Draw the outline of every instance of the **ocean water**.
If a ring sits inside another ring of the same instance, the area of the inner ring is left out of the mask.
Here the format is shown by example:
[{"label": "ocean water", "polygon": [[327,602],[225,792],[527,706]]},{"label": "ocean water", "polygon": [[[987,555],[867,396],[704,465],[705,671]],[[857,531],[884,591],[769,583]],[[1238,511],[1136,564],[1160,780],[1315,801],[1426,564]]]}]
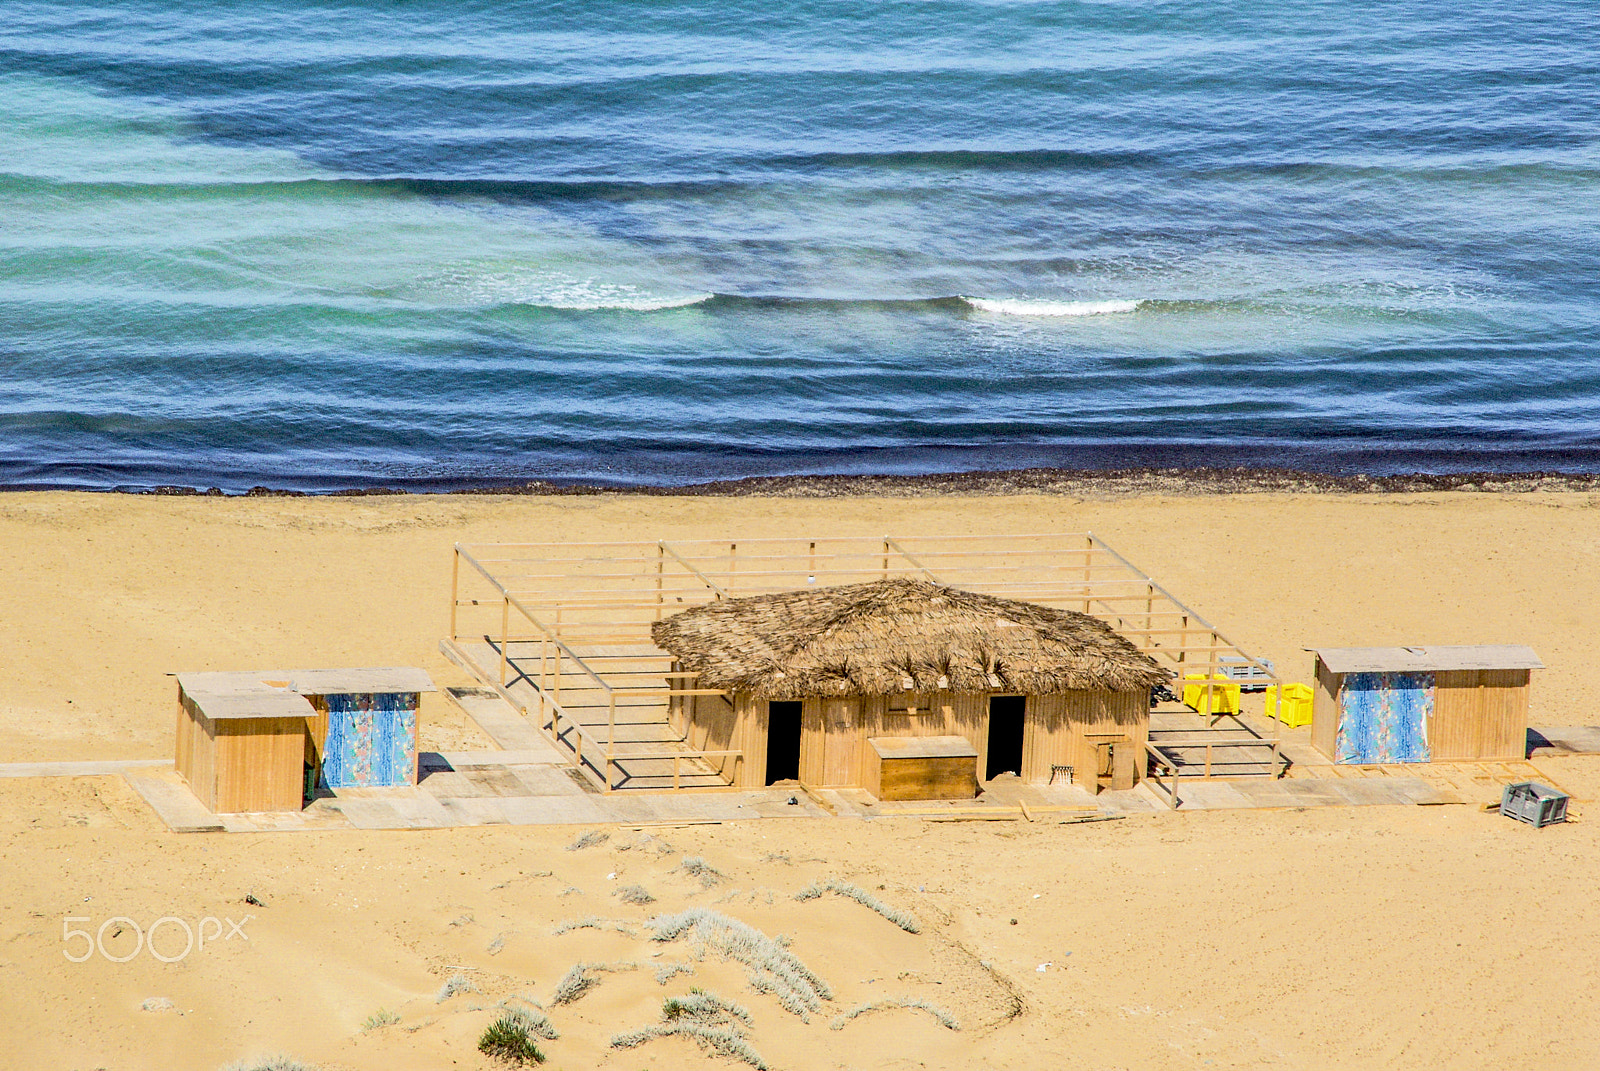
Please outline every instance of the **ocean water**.
[{"label": "ocean water", "polygon": [[0,485],[449,488],[523,479],[671,483],[757,474],[1236,464],[1367,472],[1600,468],[1600,15],[1591,0],[1439,3],[1281,0],[1046,2],[702,2],[0,3]]}]

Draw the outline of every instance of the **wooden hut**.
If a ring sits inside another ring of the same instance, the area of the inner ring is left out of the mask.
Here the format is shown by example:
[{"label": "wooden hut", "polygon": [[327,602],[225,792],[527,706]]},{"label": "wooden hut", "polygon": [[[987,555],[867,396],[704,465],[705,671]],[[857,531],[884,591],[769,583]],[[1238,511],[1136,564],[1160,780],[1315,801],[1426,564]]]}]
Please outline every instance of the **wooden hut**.
[{"label": "wooden hut", "polygon": [[213,812],[298,811],[319,785],[330,788],[416,784],[417,778],[417,714],[421,692],[435,690],[425,671],[407,668],[195,673],[180,675],[175,766],[202,804]]},{"label": "wooden hut", "polygon": [[1530,671],[1544,667],[1537,655],[1525,645],[1355,648],[1315,649],[1312,737],[1314,746],[1338,763],[1362,764],[1525,759]]},{"label": "wooden hut", "polygon": [[[685,696],[674,702],[673,722],[694,749],[740,751],[721,771],[734,786],[757,787],[792,778],[813,787],[897,785],[898,798],[946,798],[953,793],[971,795],[977,782],[1009,772],[1037,785],[1071,779],[1088,786],[1130,787],[1142,777],[1152,687],[1172,676],[1098,619],[1076,612],[978,594],[915,579],[893,578],[866,583],[728,599],[683,611],[652,626],[654,642],[676,658],[676,671],[698,674],[699,687],[726,689],[733,697]],[[926,738],[914,749],[893,742],[905,737]],[[956,776],[959,764],[967,763],[971,776]]]}]

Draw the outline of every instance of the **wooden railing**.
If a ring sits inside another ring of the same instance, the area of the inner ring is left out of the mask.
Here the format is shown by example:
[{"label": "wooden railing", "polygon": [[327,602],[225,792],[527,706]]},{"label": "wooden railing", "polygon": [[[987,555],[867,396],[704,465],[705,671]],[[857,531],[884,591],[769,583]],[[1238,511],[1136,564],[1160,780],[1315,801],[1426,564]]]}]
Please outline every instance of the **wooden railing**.
[{"label": "wooden railing", "polygon": [[[1225,681],[1216,679],[1226,666],[1253,666],[1259,671],[1252,683],[1279,685],[1275,673],[1092,533],[1000,536],[760,538],[756,539],[456,545],[452,579],[450,640],[498,634],[501,657],[499,683],[526,680],[552,706],[551,723],[577,725],[561,708],[562,689],[598,690],[609,709],[604,743],[578,725],[576,751],[592,749],[601,780],[611,789],[618,698],[671,698],[727,693],[693,687],[693,675],[623,667],[651,656],[599,654],[607,644],[652,649],[649,625],[679,610],[728,598],[902,576],[1083,612],[1099,618],[1175,675],[1174,687],[1182,689],[1184,672],[1203,674],[1201,707],[1215,720]],[[540,673],[512,675],[511,646],[538,642]],[[474,599],[462,591],[464,578],[486,583],[491,594]],[[666,688],[639,689],[638,678],[646,675],[675,682]],[[685,750],[684,755],[726,760],[726,752]],[[479,627],[463,628],[462,614],[475,614]],[[497,611],[500,620],[490,623],[483,614]]]}]

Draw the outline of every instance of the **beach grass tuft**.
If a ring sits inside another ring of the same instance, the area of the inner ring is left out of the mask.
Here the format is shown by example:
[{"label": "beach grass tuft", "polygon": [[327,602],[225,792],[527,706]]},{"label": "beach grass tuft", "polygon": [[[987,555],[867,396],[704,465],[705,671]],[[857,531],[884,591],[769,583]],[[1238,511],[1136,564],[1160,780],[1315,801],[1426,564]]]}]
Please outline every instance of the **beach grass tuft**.
[{"label": "beach grass tuft", "polygon": [[694,967],[688,963],[678,962],[669,962],[658,965],[655,972],[655,977],[658,984],[665,986],[672,978],[680,974],[694,974]]},{"label": "beach grass tuft", "polygon": [[677,1036],[689,1037],[709,1051],[728,1058],[738,1060],[760,1071],[768,1071],[768,1066],[742,1033],[734,1030],[713,1028],[682,1019],[663,1024],[655,1024],[611,1037],[611,1045],[615,1048],[633,1048],[658,1038]]},{"label": "beach grass tuft", "polygon": [[624,922],[603,919],[597,916],[587,916],[583,918],[564,920],[552,928],[552,935],[560,935],[580,929],[613,930],[630,937],[637,936],[636,931]]},{"label": "beach grass tuft", "polygon": [[745,966],[750,984],[758,991],[773,994],[783,1008],[807,1022],[811,1013],[820,1010],[823,1001],[833,999],[830,987],[784,946],[758,929],[731,917],[706,908],[692,908],[678,914],[653,918],[647,924],[655,941],[664,942],[686,939],[698,954],[712,953]]},{"label": "beach grass tuft", "polygon": [[306,1064],[288,1055],[280,1054],[272,1056],[236,1061],[225,1066],[221,1071],[319,1071],[314,1065]]},{"label": "beach grass tuft", "polygon": [[656,902],[656,898],[642,886],[637,884],[632,884],[618,888],[616,895],[626,903],[641,906]]},{"label": "beach grass tuft", "polygon": [[451,975],[435,995],[436,1003],[443,1003],[457,995],[467,992],[480,992],[463,973],[458,972]]},{"label": "beach grass tuft", "polygon": [[736,1021],[748,1026],[754,1023],[748,1010],[715,994],[699,988],[693,988],[688,995],[667,998],[663,1001],[662,1010],[663,1020],[669,1022],[681,1019],[686,1019],[709,1026],[721,1026]]},{"label": "beach grass tuft", "polygon": [[373,1030],[400,1023],[400,1016],[392,1011],[380,1008],[365,1019],[362,1026],[364,1032]]},{"label": "beach grass tuft", "polygon": [[701,856],[690,856],[684,858],[676,869],[700,880],[704,887],[709,888],[721,882],[726,876],[705,861]]},{"label": "beach grass tuft", "polygon": [[592,830],[584,833],[567,846],[566,851],[577,851],[604,843],[610,839],[610,834],[600,830]]},{"label": "beach grass tuft", "polygon": [[835,1018],[830,1024],[830,1028],[835,1031],[842,1030],[848,1022],[863,1015],[882,1010],[895,1009],[919,1010],[927,1013],[943,1026],[952,1031],[960,1031],[959,1021],[948,1012],[922,999],[902,998],[889,998],[854,1007]]},{"label": "beach grass tuft", "polygon": [[498,1009],[503,1016],[513,1019],[530,1035],[546,1040],[557,1040],[560,1036],[559,1032],[541,1007],[535,1002],[519,997],[512,997],[500,1002]]},{"label": "beach grass tuft", "polygon": [[869,908],[908,933],[920,934],[921,925],[914,915],[890,906],[859,887],[833,878],[828,878],[818,882],[814,882],[795,894],[796,901],[805,901],[818,898],[826,893],[830,893],[853,900]]},{"label": "beach grass tuft", "polygon": [[513,1014],[503,1014],[487,1027],[479,1039],[478,1049],[486,1055],[516,1065],[536,1064],[544,1062],[544,1055],[531,1038],[529,1028]]}]

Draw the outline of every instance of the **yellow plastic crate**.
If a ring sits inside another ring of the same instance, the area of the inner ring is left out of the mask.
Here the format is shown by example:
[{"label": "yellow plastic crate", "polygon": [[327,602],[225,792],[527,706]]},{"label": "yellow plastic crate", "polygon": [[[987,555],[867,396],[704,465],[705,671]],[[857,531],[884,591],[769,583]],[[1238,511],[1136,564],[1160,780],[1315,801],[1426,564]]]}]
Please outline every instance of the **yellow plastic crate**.
[{"label": "yellow plastic crate", "polygon": [[[1211,685],[1208,693],[1208,685],[1201,683],[1184,683],[1182,698],[1185,705],[1202,714],[1235,714],[1239,712],[1241,687],[1222,674],[1216,674],[1209,678],[1216,683]],[[1206,681],[1208,677],[1203,673],[1185,674],[1185,681]]]},{"label": "yellow plastic crate", "polygon": [[1299,683],[1284,684],[1281,703],[1275,686],[1267,687],[1265,697],[1265,717],[1276,718],[1286,727],[1299,727],[1310,724],[1312,720],[1312,690],[1309,686]]}]

